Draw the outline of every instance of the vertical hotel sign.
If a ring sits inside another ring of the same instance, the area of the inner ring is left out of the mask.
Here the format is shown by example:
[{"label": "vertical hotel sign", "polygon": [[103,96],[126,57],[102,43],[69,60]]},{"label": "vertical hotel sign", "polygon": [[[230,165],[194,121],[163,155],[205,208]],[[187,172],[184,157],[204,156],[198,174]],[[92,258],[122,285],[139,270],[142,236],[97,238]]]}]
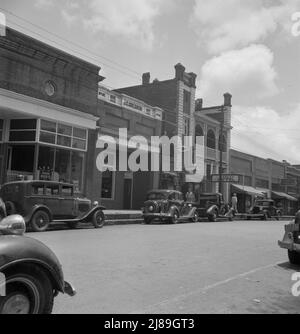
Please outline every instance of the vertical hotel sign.
[{"label": "vertical hotel sign", "polygon": [[0,37],[2,37],[6,36],[6,17],[4,13],[0,12]]}]

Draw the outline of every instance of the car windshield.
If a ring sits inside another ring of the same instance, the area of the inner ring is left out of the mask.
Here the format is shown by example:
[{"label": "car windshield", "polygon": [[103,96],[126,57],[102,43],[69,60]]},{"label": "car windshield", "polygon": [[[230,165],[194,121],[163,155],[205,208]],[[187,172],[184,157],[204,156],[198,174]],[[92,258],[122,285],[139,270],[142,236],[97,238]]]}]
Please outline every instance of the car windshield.
[{"label": "car windshield", "polygon": [[200,202],[203,203],[210,202],[215,203],[219,202],[218,201],[216,196],[200,196]]},{"label": "car windshield", "polygon": [[164,200],[166,199],[166,195],[165,193],[155,192],[157,193],[152,193],[148,194],[148,200]]}]

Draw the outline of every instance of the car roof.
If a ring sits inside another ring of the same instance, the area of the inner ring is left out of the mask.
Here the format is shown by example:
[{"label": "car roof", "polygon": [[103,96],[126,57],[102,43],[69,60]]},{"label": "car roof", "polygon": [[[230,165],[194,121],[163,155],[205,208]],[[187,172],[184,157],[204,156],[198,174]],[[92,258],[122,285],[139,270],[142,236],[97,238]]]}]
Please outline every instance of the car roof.
[{"label": "car roof", "polygon": [[2,185],[2,187],[10,185],[14,185],[29,184],[38,184],[55,185],[59,185],[71,187],[74,187],[74,184],[68,183],[59,182],[51,181],[33,180],[30,180],[26,181],[21,181],[9,182]]}]

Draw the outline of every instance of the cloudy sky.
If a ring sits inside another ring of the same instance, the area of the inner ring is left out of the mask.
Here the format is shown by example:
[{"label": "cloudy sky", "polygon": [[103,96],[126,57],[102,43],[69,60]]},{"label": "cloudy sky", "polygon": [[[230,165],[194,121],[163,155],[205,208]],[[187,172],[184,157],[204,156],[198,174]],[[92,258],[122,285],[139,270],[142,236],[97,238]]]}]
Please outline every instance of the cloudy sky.
[{"label": "cloudy sky", "polygon": [[9,25],[92,62],[99,64],[102,68],[102,74],[106,77],[105,84],[113,88],[138,84],[141,80],[141,73],[150,71],[153,79],[168,79],[174,77],[174,65],[180,62],[190,71],[198,74],[197,96],[204,98],[205,107],[223,103],[223,93],[230,92],[233,96],[233,125],[232,144],[233,148],[261,156],[300,164],[300,98],[299,94],[300,74],[300,36],[292,32],[300,32],[300,15],[294,14],[300,11],[300,0],[117,0],[0,0],[0,11],[5,11]]}]

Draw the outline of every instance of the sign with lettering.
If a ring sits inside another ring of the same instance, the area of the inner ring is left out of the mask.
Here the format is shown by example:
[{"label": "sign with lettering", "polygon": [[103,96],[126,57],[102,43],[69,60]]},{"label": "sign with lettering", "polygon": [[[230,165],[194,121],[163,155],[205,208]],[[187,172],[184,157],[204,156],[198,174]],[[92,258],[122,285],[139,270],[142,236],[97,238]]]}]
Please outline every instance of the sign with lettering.
[{"label": "sign with lettering", "polygon": [[214,182],[220,182],[220,181],[224,183],[240,183],[242,177],[241,175],[233,174],[222,174],[220,180],[220,175],[218,174],[214,174],[212,175],[211,176],[211,181]]},{"label": "sign with lettering", "polygon": [[297,186],[297,180],[295,179],[282,179],[281,182],[281,186],[288,186],[293,187]]}]

